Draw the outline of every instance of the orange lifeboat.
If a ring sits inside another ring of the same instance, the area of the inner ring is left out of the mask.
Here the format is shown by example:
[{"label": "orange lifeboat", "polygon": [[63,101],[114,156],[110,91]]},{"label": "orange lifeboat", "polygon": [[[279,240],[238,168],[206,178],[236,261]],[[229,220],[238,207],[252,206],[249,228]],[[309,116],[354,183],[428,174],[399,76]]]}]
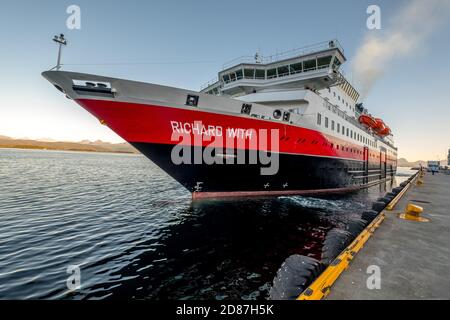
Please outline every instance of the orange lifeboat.
[{"label": "orange lifeboat", "polygon": [[375,124],[375,119],[371,116],[367,114],[362,114],[359,118],[359,122],[367,127],[372,128]]},{"label": "orange lifeboat", "polygon": [[375,125],[372,127],[373,129],[376,133],[380,133],[381,131],[385,130],[386,126],[382,119],[376,118],[375,119]]},{"label": "orange lifeboat", "polygon": [[383,130],[379,131],[379,135],[382,136],[386,136],[391,134],[391,129],[387,126],[385,126],[385,128]]}]

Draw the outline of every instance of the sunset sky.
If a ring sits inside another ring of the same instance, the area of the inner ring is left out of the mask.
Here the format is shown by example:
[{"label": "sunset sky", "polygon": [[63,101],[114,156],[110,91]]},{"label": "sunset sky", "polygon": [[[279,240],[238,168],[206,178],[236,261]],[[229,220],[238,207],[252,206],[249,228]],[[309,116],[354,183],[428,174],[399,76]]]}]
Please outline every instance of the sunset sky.
[{"label": "sunset sky", "polygon": [[[70,44],[63,53],[64,70],[80,71],[198,90],[201,85],[216,76],[223,63],[243,55],[252,55],[258,50],[265,55],[337,38],[344,48],[348,61],[344,69],[347,76],[356,88],[368,93],[362,100],[371,113],[384,119],[393,131],[400,156],[412,161],[445,158],[450,147],[450,112],[448,74],[450,70],[450,1],[428,0],[365,1],[361,0],[326,1],[197,1],[105,1],[31,1],[2,1],[0,9],[0,67],[0,134],[18,138],[48,138],[65,141],[98,140],[122,142],[118,136],[77,105],[57,92],[40,74],[56,64],[57,47],[51,40],[54,34],[64,33]],[[66,8],[73,3],[81,8],[81,30],[68,30],[66,26]],[[381,9],[382,30],[370,30],[366,27],[367,7],[376,3]],[[367,80],[366,75],[372,71],[375,76]]]}]

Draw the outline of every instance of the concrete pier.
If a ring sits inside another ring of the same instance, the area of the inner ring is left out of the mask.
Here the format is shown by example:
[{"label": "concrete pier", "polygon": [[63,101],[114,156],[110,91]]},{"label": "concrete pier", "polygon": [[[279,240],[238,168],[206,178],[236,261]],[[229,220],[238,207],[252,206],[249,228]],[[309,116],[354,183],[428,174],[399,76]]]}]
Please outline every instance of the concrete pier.
[{"label": "concrete pier", "polygon": [[[392,299],[396,300],[407,299],[450,299],[450,175],[440,173],[433,176],[427,172],[422,186],[413,185],[392,211],[386,211],[386,219],[353,260],[348,268],[335,283],[326,299],[332,300],[341,299]],[[423,208],[423,217],[431,219],[431,222],[416,222],[399,219],[398,215],[405,210],[408,203],[412,203]],[[369,266],[379,266],[381,283],[380,289],[369,289],[367,285],[368,278],[372,274],[367,272]]]}]

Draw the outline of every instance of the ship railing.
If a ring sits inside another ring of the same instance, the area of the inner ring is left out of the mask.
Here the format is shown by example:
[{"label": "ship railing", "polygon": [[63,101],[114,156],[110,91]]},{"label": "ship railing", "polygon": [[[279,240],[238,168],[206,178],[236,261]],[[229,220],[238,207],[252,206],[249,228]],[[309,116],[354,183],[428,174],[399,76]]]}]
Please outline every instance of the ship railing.
[{"label": "ship railing", "polygon": [[219,82],[217,77],[214,78],[205,83],[200,86],[200,91],[204,91],[203,90],[208,88],[209,87],[214,85]]},{"label": "ship railing", "polygon": [[268,56],[264,56],[257,54],[254,56],[248,56],[248,55],[239,57],[227,62],[222,66],[222,70],[224,70],[239,64],[247,63],[252,64],[266,64],[284,60],[298,56],[302,56],[330,49],[338,48],[343,54],[345,52],[337,39],[334,39],[330,41],[326,41],[302,47],[293,49],[272,55]]}]

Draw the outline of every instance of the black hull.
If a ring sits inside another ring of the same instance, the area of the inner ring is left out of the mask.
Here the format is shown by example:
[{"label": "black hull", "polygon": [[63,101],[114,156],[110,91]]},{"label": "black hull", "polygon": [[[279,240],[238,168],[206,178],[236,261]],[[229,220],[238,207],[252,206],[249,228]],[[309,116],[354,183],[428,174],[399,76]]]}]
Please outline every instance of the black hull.
[{"label": "black hull", "polygon": [[[350,191],[375,184],[393,177],[396,169],[390,165],[386,166],[378,164],[367,164],[363,161],[289,154],[279,154],[279,171],[274,175],[261,175],[261,164],[183,164],[177,165],[172,162],[171,155],[173,145],[143,143],[132,143],[132,145],[191,192],[197,195],[225,196],[230,195],[243,195],[329,193],[343,191]],[[248,159],[248,151],[245,158]]]}]

